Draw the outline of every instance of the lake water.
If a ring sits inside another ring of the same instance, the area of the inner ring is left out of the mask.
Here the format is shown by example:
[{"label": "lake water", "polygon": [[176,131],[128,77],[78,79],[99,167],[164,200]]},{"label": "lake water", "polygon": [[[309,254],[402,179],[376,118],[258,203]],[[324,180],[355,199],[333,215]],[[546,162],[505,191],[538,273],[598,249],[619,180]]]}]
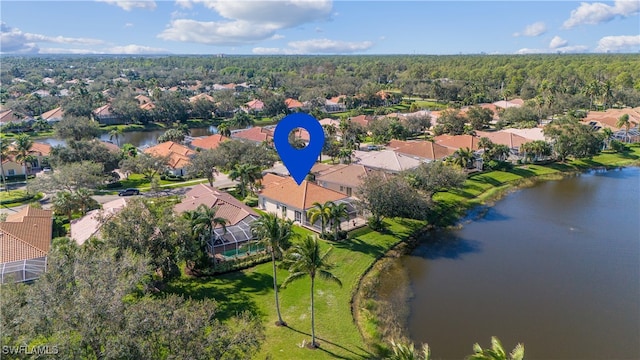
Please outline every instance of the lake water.
[{"label": "lake water", "polygon": [[[166,130],[154,130],[152,131],[139,131],[123,132],[120,136],[119,143],[122,144],[130,143],[137,147],[152,146],[157,144],[157,140]],[[191,136],[195,137],[211,135],[216,133],[217,131],[216,127],[211,126],[207,128],[194,128],[190,129]],[[38,139],[35,141],[47,143],[53,146],[67,144],[64,140],[53,137],[46,138]],[[106,141],[110,141],[109,133],[104,133],[100,135],[100,139]],[[115,143],[115,139],[111,140],[111,141]]]},{"label": "lake water", "polygon": [[[431,346],[433,359],[461,359],[472,353],[472,345],[477,342],[487,348],[490,344],[490,336],[498,336],[509,352],[519,341],[525,345],[526,359],[640,359],[640,168],[593,172],[562,180],[546,182],[512,193],[488,210],[481,219],[465,223],[460,230],[436,233],[410,255],[399,259],[402,269],[407,272],[413,296],[410,300],[408,331],[412,340],[418,344],[425,342]],[[385,290],[391,295],[395,291],[385,284]]]}]

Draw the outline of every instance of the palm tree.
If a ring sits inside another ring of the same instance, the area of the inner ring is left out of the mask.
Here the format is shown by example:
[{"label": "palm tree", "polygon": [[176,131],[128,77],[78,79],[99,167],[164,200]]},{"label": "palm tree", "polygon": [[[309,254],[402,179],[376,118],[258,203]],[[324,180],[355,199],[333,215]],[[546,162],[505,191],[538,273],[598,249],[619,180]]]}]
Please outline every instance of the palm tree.
[{"label": "palm tree", "polygon": [[629,140],[628,139],[628,134],[631,124],[629,120],[629,115],[627,114],[622,114],[618,119],[616,123],[616,126],[620,128],[624,127],[625,129],[625,139]]},{"label": "palm tree", "polygon": [[271,253],[273,272],[273,284],[275,296],[275,301],[278,319],[277,326],[287,326],[282,318],[279,305],[276,264],[276,257],[281,257],[283,250],[289,246],[289,241],[293,235],[292,228],[293,222],[288,219],[282,219],[273,213],[265,213],[258,219],[251,224],[251,229],[257,237],[259,241],[265,244]]},{"label": "palm tree", "polygon": [[71,221],[73,212],[78,208],[78,204],[77,199],[71,192],[65,191],[60,191],[54,196],[52,204],[54,212],[58,214],[62,214],[67,216],[70,223]]},{"label": "palm tree", "polygon": [[389,360],[430,360],[430,350],[428,344],[423,344],[421,351],[419,354],[413,343],[407,344],[401,342],[397,342],[392,339],[391,344],[393,354],[386,359]]},{"label": "palm tree", "polygon": [[247,186],[252,183],[262,178],[262,175],[259,167],[257,166],[245,163],[246,164],[236,164],[234,168],[229,172],[229,178],[233,180],[239,180],[242,199],[246,197]]},{"label": "palm tree", "polygon": [[97,202],[96,200],[92,198],[92,194],[91,191],[85,188],[81,188],[76,191],[75,195],[77,203],[81,210],[82,215],[86,215],[88,209],[96,206]]},{"label": "palm tree", "polygon": [[195,210],[184,212],[183,217],[188,220],[191,230],[192,240],[198,240],[198,249],[195,254],[191,253],[189,257],[194,257],[196,260],[191,263],[203,266],[208,262],[208,258],[207,243],[214,235],[215,228],[218,226],[222,227],[225,233],[227,220],[221,217],[216,217],[217,207],[210,208],[203,204],[200,204]]},{"label": "palm tree", "polygon": [[507,145],[501,144],[497,144],[491,149],[491,153],[492,157],[498,160],[503,161],[508,157],[510,153],[510,149]]},{"label": "palm tree", "polygon": [[460,148],[454,152],[454,163],[460,166],[464,169],[468,168],[469,164],[473,161],[474,158],[473,151],[467,147],[468,148]]},{"label": "palm tree", "polygon": [[353,150],[351,148],[343,147],[339,150],[338,154],[338,158],[339,158],[341,163],[346,164],[352,163],[351,162],[353,154]]},{"label": "palm tree", "polygon": [[525,349],[523,344],[518,343],[511,353],[507,355],[502,345],[497,337],[491,337],[491,349],[484,349],[477,343],[473,345],[474,354],[470,355],[467,359],[472,360],[524,360],[524,353]]},{"label": "palm tree", "polygon": [[254,121],[252,117],[246,113],[242,111],[238,111],[234,116],[232,120],[232,122],[236,127],[241,128],[246,128],[254,125]]},{"label": "palm tree", "polygon": [[311,280],[311,325],[312,337],[311,346],[317,347],[315,332],[314,299],[314,294],[315,278],[317,274],[321,279],[333,281],[342,287],[341,281],[333,274],[329,271],[333,266],[327,261],[332,248],[323,254],[320,251],[320,245],[316,237],[311,236],[307,236],[302,242],[293,246],[284,261],[284,265],[288,267],[290,274],[284,281],[282,285],[284,287],[293,281],[308,275]]},{"label": "palm tree", "polygon": [[604,140],[604,147],[605,149],[609,147],[610,145],[612,135],[613,137],[613,132],[610,128],[606,128],[606,127],[602,129],[605,139]]},{"label": "palm tree", "polygon": [[25,183],[28,179],[27,168],[27,163],[34,161],[34,157],[31,155],[29,153],[33,145],[33,142],[28,134],[20,134],[17,138],[15,144],[16,161],[23,165],[25,177]]},{"label": "palm tree", "polygon": [[231,133],[229,126],[227,123],[221,123],[217,128],[218,133],[222,136],[229,137],[230,137]]},{"label": "palm tree", "polygon": [[340,224],[343,219],[348,218],[348,212],[347,207],[345,203],[336,204],[332,202],[329,211],[329,215],[330,225],[334,234],[334,241],[338,241],[338,232],[341,228]]},{"label": "palm tree", "polygon": [[115,137],[116,144],[118,145],[119,148],[119,139],[123,132],[121,128],[117,127],[109,132],[109,138],[111,142]]},{"label": "palm tree", "polygon": [[330,201],[328,201],[323,204],[316,202],[313,203],[313,208],[309,209],[307,213],[307,217],[312,226],[319,218],[321,221],[321,233],[324,237],[326,226],[330,219],[330,208],[333,203]]},{"label": "palm tree", "polygon": [[4,138],[0,137],[0,174],[3,186],[8,193],[8,189],[6,185],[6,180],[4,170],[2,163],[4,159],[8,154],[9,150],[9,142]]}]

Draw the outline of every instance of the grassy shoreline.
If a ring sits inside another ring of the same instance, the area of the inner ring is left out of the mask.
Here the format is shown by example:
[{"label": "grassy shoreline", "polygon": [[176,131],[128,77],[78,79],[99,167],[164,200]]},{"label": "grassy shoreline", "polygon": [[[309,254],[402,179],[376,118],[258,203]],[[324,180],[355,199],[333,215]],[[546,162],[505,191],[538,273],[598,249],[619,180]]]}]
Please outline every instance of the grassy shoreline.
[{"label": "grassy shoreline", "polygon": [[[541,182],[559,180],[591,170],[600,169],[608,170],[630,166],[640,166],[640,146],[633,146],[630,152],[623,154],[604,153],[588,160],[576,160],[566,163],[554,163],[546,165],[523,165],[506,172],[494,171],[477,174],[470,176],[463,189],[437,194],[435,200],[441,204],[440,211],[449,211],[454,210],[455,216],[443,216],[449,222],[455,219],[458,224],[465,216],[471,220],[481,216],[482,212],[472,215],[473,209],[490,206],[513,191],[533,186]],[[379,297],[380,277],[388,273],[396,262],[396,258],[409,253],[420,243],[420,238],[412,237],[413,241],[400,243],[390,249],[363,274],[353,300],[353,315],[367,347],[374,349],[380,354],[388,350],[386,343],[392,339],[406,339],[406,318],[408,311]],[[405,301],[411,294],[406,274],[396,273],[394,279],[398,286],[399,291],[404,293]],[[398,316],[389,316],[389,311],[393,311]],[[427,226],[422,231],[428,231]],[[427,238],[430,233],[425,233]]]}]

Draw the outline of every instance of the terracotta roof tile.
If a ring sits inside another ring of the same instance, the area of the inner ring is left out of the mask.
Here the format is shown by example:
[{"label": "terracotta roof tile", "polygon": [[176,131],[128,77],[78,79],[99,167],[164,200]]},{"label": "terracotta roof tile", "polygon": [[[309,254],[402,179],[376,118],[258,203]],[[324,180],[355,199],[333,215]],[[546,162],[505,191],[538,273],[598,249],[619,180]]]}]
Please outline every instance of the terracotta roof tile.
[{"label": "terracotta roof tile", "polygon": [[225,192],[209,186],[205,184],[198,184],[186,193],[182,201],[174,206],[174,211],[180,213],[195,210],[199,205],[203,204],[210,208],[217,207],[216,216],[227,220],[227,226],[232,226],[237,224],[248,216],[258,216],[258,214],[251,208],[235,198],[231,195]]},{"label": "terracotta roof tile", "polygon": [[468,148],[472,150],[479,150],[478,143],[479,138],[471,135],[451,135],[445,134],[434,137],[436,143],[449,148],[455,149],[464,148]]},{"label": "terracotta roof tile", "polygon": [[436,160],[444,158],[452,154],[452,150],[448,148],[430,141],[409,141],[391,140],[388,145],[388,148],[402,154],[419,157],[425,159]]},{"label": "terracotta roof tile", "polygon": [[229,140],[230,139],[219,134],[214,134],[206,137],[196,138],[191,142],[191,146],[203,149],[214,149],[218,147],[223,141]]},{"label": "terracotta roof tile", "polygon": [[164,157],[169,156],[169,166],[175,169],[179,169],[185,166],[190,163],[190,156],[195,155],[196,152],[180,144],[170,141],[168,141],[143,150],[145,153],[150,154],[155,156]]},{"label": "terracotta roof tile", "polygon": [[306,210],[312,207],[315,202],[323,203],[327,201],[334,201],[346,198],[347,196],[343,194],[320,186],[305,180],[298,186],[292,177],[280,177],[269,173],[270,176],[266,183],[263,181],[263,188],[260,195],[266,198],[297,209]]},{"label": "terracotta roof tile", "polygon": [[236,138],[241,139],[248,140],[256,142],[261,142],[268,141],[273,139],[273,130],[255,126],[254,127],[244,130],[232,133],[232,138]]},{"label": "terracotta roof tile", "polygon": [[494,144],[499,144],[508,146],[510,148],[519,148],[523,144],[530,141],[530,140],[514,133],[504,131],[488,132],[480,131],[476,131],[476,136],[480,138],[485,137],[489,138]]},{"label": "terracotta roof tile", "polygon": [[52,211],[25,207],[17,213],[9,215],[5,222],[0,222],[0,239],[2,247],[0,253],[0,263],[22,260],[46,256],[49,250],[52,237]]},{"label": "terracotta roof tile", "polygon": [[41,114],[41,118],[45,120],[58,120],[62,119],[64,115],[64,111],[61,106]]}]

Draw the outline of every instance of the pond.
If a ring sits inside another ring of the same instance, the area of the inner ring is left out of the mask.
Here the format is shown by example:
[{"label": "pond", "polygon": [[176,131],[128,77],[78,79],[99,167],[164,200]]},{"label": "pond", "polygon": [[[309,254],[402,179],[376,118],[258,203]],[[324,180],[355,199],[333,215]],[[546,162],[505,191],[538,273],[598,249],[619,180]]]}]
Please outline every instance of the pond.
[{"label": "pond", "polygon": [[[509,352],[519,341],[525,345],[527,359],[640,359],[640,168],[629,168],[620,170],[591,172],[559,181],[550,181],[512,193],[492,207],[479,219],[465,223],[460,230],[435,232],[410,255],[399,259],[399,265],[408,277],[412,295],[409,301],[407,329],[411,339],[418,344],[426,342],[431,346],[433,359],[461,359],[472,353],[473,342],[488,348],[491,335],[499,337]],[[395,279],[388,277],[382,287],[390,300],[399,292]]]},{"label": "pond", "polygon": [[[139,131],[123,132],[120,136],[119,143],[122,144],[130,143],[137,147],[152,146],[157,144],[157,140],[166,130],[153,130],[151,131]],[[209,126],[211,127],[199,128],[191,128],[190,131],[191,136],[195,137],[212,135],[218,132],[215,126]],[[47,143],[53,146],[67,144],[64,140],[53,137],[49,137],[45,138],[39,139],[35,141]],[[110,141],[110,137],[108,133],[104,133],[100,135],[100,139],[106,141]],[[115,138],[111,141],[115,142]]]}]

